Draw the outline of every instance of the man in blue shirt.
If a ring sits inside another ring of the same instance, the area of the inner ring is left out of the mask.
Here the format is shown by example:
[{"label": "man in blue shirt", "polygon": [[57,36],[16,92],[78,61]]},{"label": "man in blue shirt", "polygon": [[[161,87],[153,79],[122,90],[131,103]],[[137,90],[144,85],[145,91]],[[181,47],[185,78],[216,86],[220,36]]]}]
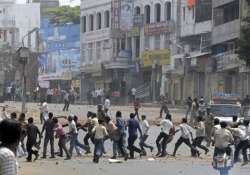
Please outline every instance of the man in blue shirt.
[{"label": "man in blue shirt", "polygon": [[122,113],[119,111],[117,111],[116,114],[116,124],[118,137],[116,141],[115,139],[116,145],[113,149],[114,149],[113,151],[114,153],[113,158],[116,158],[117,150],[117,145],[118,147],[118,148],[120,152],[121,153],[125,160],[127,160],[128,156],[127,149],[126,151],[125,145],[126,139],[125,141],[126,137],[126,123],[124,119],[122,117]]},{"label": "man in blue shirt", "polygon": [[134,159],[134,152],[136,152],[140,154],[141,157],[142,151],[140,149],[135,146],[134,145],[135,142],[138,137],[137,129],[138,131],[139,129],[140,135],[141,136],[142,136],[142,132],[138,121],[135,118],[135,114],[133,113],[130,114],[130,119],[128,121],[128,131],[129,135],[128,140],[128,148],[130,151],[130,159]]}]

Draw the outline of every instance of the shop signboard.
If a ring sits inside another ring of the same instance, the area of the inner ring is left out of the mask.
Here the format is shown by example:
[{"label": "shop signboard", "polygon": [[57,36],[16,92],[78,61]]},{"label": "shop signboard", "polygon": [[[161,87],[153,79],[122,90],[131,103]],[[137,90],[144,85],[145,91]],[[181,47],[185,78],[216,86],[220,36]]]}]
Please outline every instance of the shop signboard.
[{"label": "shop signboard", "polygon": [[153,35],[157,35],[165,33],[171,33],[173,29],[173,25],[172,22],[166,22],[164,21],[162,22],[149,24],[145,25],[144,30],[145,35],[149,36]]},{"label": "shop signboard", "polygon": [[145,51],[142,54],[142,58],[141,56],[140,62],[143,67],[147,67],[152,66],[155,64],[160,65],[166,65],[170,64],[170,51],[167,49],[160,49],[162,50]]}]

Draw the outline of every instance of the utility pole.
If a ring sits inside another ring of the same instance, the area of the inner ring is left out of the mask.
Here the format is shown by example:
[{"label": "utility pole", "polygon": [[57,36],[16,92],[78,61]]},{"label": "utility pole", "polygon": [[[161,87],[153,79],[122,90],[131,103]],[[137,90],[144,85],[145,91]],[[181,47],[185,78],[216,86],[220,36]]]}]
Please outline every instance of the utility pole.
[{"label": "utility pole", "polygon": [[26,111],[26,72],[25,74],[26,64],[27,64],[30,52],[28,48],[24,47],[20,47],[17,52],[18,52],[18,58],[20,65],[21,63],[22,69],[22,113],[25,113]]}]

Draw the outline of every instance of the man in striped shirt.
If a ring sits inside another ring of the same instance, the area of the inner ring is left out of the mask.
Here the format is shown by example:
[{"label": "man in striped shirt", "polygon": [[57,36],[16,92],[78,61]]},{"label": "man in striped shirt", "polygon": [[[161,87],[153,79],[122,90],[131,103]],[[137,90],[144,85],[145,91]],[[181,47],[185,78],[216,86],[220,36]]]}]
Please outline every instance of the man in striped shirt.
[{"label": "man in striped shirt", "polygon": [[12,120],[8,119],[4,119],[0,124],[0,140],[1,144],[0,145],[0,174],[3,175],[17,175],[18,166],[17,165],[16,155],[15,155],[17,150],[16,150],[20,140],[21,132],[21,125],[19,122]]}]

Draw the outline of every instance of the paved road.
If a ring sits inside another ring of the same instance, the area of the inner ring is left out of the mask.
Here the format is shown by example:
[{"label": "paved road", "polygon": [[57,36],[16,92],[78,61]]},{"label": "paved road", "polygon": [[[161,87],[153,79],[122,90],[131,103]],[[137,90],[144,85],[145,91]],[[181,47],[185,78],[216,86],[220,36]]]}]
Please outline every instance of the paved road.
[{"label": "paved road", "polygon": [[[185,145],[181,146],[177,154],[176,159],[170,156],[165,158],[159,158],[149,162],[148,158],[153,158],[156,153],[155,149],[152,154],[148,152],[148,157],[139,158],[138,153],[136,160],[129,160],[120,164],[109,164],[108,160],[111,155],[112,150],[110,141],[105,142],[105,147],[108,152],[104,157],[100,159],[100,163],[97,165],[92,163],[92,155],[80,157],[75,157],[69,161],[65,161],[62,159],[57,158],[56,160],[39,160],[34,163],[26,163],[24,159],[20,160],[21,171],[21,175],[42,175],[46,174],[50,175],[66,175],[70,174],[75,175],[89,174],[96,175],[138,175],[142,174],[147,175],[161,175],[165,174],[174,175],[216,175],[219,173],[212,168],[211,163],[212,147],[207,157],[202,151],[201,158],[190,158],[190,150]],[[232,170],[230,175],[248,175],[250,171],[250,165],[246,166],[243,169],[240,165],[236,165]],[[159,131],[159,127],[153,126],[150,130],[150,135],[148,143],[155,146],[155,139]],[[168,146],[167,151],[171,154],[174,148],[174,145],[178,137],[178,133],[173,142]],[[82,140],[84,134],[82,131],[79,138]],[[48,152],[49,155],[49,149]]]},{"label": "paved road", "polygon": [[[202,174],[207,175],[216,175],[219,173],[211,168],[211,163],[212,147],[208,155],[209,156],[204,156],[204,152],[199,159],[190,158],[190,151],[185,145],[181,146],[177,154],[177,158],[169,157],[149,161],[148,158],[152,158],[156,153],[155,149],[152,155],[150,152],[147,157],[141,158],[137,154],[137,159],[124,162],[120,164],[109,164],[108,159],[111,155],[112,150],[110,140],[104,143],[108,152],[106,156],[100,160],[98,165],[92,163],[92,156],[75,157],[69,161],[64,161],[63,159],[59,158],[52,160],[39,160],[33,163],[26,163],[24,158],[20,159],[20,171],[21,175],[70,175],[68,174],[77,175],[87,174],[98,175],[138,175],[142,174],[147,175],[160,175],[164,174],[175,175],[198,175]],[[88,110],[95,111],[97,107],[89,106],[75,105],[70,107],[71,111],[66,113],[61,111],[63,105],[55,104],[50,104],[49,107],[50,111],[62,115],[66,115],[73,113],[83,118]],[[142,107],[141,113],[147,114],[148,117],[153,120],[159,116],[159,108],[153,107]],[[232,175],[247,175],[250,171],[250,164],[242,168],[240,165],[236,165],[229,174]],[[159,132],[159,128],[153,125],[150,130],[150,136],[148,140],[148,143],[155,146],[155,140]],[[126,107],[112,107],[112,115],[118,110],[121,110],[126,118],[133,109],[130,105]],[[178,121],[184,116],[184,110],[171,108],[171,112],[175,120]],[[29,115],[36,116],[39,114],[38,105],[33,103],[29,103],[28,106]],[[178,133],[172,143],[168,145],[167,152],[171,154],[174,148],[174,144],[178,138]],[[18,111],[22,108],[20,103],[14,103],[10,102],[7,104],[16,108],[14,109]],[[80,132],[79,140],[82,141],[85,133],[84,132]],[[38,124],[38,117],[37,121]]]},{"label": "paved road", "polygon": [[[70,114],[74,114],[78,116],[80,119],[84,119],[86,115],[87,111],[94,111],[94,113],[97,109],[97,107],[92,105],[71,105],[68,112],[64,112],[62,111],[63,105],[61,104],[49,104],[49,111],[50,111],[58,115],[61,115],[66,116]],[[144,114],[147,115],[149,120],[154,120],[158,118],[160,109],[159,107],[150,107],[146,106],[148,107],[142,107],[140,110],[140,115]],[[112,106],[111,109],[111,116],[114,117],[117,110],[123,111],[122,112],[124,117],[127,118],[131,112],[135,112],[132,106]],[[39,119],[39,104],[37,103],[29,103],[27,104],[28,114],[33,116]],[[182,109],[175,108],[171,108],[170,111],[172,115],[174,120],[179,122],[184,115],[185,111]],[[0,104],[0,106],[8,105],[10,106],[8,109],[16,111],[21,111],[21,103],[17,102],[7,102],[3,104]]]}]

